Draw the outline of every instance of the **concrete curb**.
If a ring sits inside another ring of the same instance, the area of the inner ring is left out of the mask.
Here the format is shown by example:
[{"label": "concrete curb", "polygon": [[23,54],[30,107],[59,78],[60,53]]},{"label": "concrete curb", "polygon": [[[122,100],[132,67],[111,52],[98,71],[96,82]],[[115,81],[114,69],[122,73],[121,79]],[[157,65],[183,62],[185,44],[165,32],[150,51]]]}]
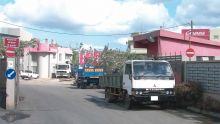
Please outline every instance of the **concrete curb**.
[{"label": "concrete curb", "polygon": [[194,112],[199,113],[210,116],[215,118],[219,118],[220,120],[220,113],[213,112],[197,109],[199,108],[191,107],[187,107],[187,109]]}]

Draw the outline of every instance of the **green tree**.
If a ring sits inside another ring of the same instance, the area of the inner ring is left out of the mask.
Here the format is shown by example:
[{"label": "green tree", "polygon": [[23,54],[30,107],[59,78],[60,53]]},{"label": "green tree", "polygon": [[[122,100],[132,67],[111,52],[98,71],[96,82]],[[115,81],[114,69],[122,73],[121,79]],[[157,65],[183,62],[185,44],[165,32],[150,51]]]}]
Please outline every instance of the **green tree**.
[{"label": "green tree", "polygon": [[73,55],[72,56],[72,64],[77,65],[79,64],[79,54],[78,49],[74,48],[72,50]]},{"label": "green tree", "polygon": [[140,59],[138,55],[133,54],[127,51],[121,51],[118,49],[109,49],[108,46],[105,46],[101,54],[98,66],[100,66],[104,68],[105,72],[109,73],[110,75],[110,73],[119,72],[119,73],[122,72],[123,64],[126,60],[129,60]]},{"label": "green tree", "polygon": [[[20,41],[20,45],[18,49],[17,47],[15,54],[16,52],[16,56],[21,57],[22,57],[24,52],[24,48],[30,46],[31,47],[35,47],[37,45],[38,39],[34,38],[29,41]],[[3,43],[1,40],[0,45],[0,56],[3,57],[1,56],[6,56],[5,53],[6,48],[5,48]]]},{"label": "green tree", "polygon": [[16,49],[16,56],[22,57],[23,55],[24,57],[24,48],[29,47],[33,47],[31,48],[37,47],[38,42],[40,42],[37,38],[33,38],[29,41],[20,41],[20,45],[19,48]]}]

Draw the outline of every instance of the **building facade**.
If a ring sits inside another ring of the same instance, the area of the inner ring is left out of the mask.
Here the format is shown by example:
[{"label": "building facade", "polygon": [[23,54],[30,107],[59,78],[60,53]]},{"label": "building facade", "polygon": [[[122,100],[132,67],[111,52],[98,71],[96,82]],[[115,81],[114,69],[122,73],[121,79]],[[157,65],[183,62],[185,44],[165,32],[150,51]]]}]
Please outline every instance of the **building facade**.
[{"label": "building facade", "polygon": [[38,73],[40,78],[48,78],[52,77],[52,74],[55,73],[55,68],[57,63],[58,64],[71,63],[72,59],[72,52],[71,48],[66,48],[60,47],[56,44],[52,42],[50,43],[47,42],[43,43],[38,42],[36,47],[33,48],[29,47],[25,48],[24,51],[24,56],[22,60],[22,65],[21,70],[30,70],[34,72]]},{"label": "building facade", "polygon": [[215,41],[216,41],[220,42],[220,28],[215,28],[217,29],[210,29],[210,40]]},{"label": "building facade", "polygon": [[32,34],[22,29],[18,28],[0,28],[0,33],[5,34],[16,36],[19,36],[20,41],[30,41],[32,38]]},{"label": "building facade", "polygon": [[[220,28],[213,28],[211,29],[193,29],[192,34],[192,36],[208,40],[220,42]],[[191,35],[191,29],[182,29],[181,33],[184,35]]]},{"label": "building facade", "polygon": [[192,60],[204,61],[213,60],[219,60],[220,58],[220,42],[205,39],[192,36],[188,35],[181,34],[160,29],[149,33],[137,35],[133,37],[134,44],[134,48],[143,48],[147,49],[147,55],[151,57],[160,56],[174,56],[181,55],[183,59],[181,59],[186,61],[189,60],[189,59],[186,54],[186,51],[189,47],[194,49],[195,53],[195,54],[191,59]]}]

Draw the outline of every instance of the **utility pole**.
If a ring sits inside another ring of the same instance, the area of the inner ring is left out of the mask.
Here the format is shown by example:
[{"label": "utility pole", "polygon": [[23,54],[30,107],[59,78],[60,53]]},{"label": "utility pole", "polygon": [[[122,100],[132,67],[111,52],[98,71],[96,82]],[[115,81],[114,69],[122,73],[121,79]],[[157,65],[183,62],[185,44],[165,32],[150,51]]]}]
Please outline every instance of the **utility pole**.
[{"label": "utility pole", "polygon": [[[190,30],[191,33],[190,32],[191,36],[192,38],[193,34],[193,21],[191,20],[190,24],[191,28],[191,32]],[[189,41],[189,49],[191,46],[191,41]]]},{"label": "utility pole", "polygon": [[[193,35],[193,23],[192,19],[190,23],[191,29],[190,33],[191,31],[190,36],[191,38],[190,39],[191,39]],[[189,48],[191,48],[191,40],[190,40],[189,41]],[[189,61],[191,61],[191,57],[189,57]]]}]

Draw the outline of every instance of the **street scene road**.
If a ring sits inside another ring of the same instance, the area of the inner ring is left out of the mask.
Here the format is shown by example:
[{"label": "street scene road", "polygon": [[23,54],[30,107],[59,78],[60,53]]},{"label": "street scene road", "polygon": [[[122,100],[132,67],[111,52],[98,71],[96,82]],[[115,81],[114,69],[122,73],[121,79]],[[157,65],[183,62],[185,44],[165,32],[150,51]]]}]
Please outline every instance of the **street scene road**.
[{"label": "street scene road", "polygon": [[190,124],[216,124],[220,123],[220,120],[204,116],[200,114],[193,113],[185,110],[179,109],[171,109],[161,110],[156,106],[148,106],[136,107],[131,110],[126,110],[121,103],[104,103],[104,89],[78,89],[72,85],[72,80],[45,79],[37,79],[35,80],[21,80],[20,89],[20,102],[16,110],[12,112],[6,112],[5,114],[1,114],[0,124],[6,124],[10,122],[14,124],[118,124],[116,123],[125,124]]}]

